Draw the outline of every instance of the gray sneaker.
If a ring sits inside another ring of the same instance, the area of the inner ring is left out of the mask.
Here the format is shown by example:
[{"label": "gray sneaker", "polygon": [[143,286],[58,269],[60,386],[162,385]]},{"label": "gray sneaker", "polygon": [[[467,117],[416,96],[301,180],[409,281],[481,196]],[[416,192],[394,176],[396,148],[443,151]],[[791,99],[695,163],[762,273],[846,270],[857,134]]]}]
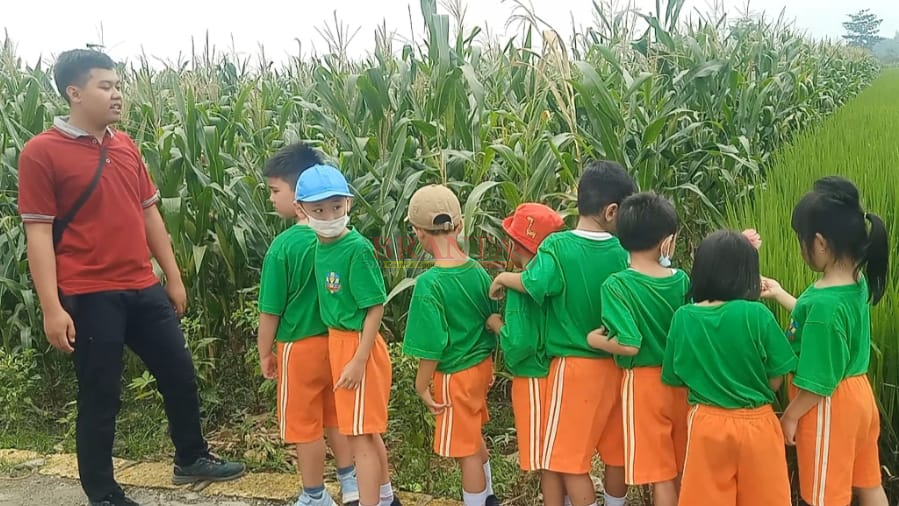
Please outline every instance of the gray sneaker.
[{"label": "gray sneaker", "polygon": [[229,462],[210,454],[205,457],[202,457],[192,464],[188,466],[181,466],[175,465],[173,473],[173,484],[180,485],[199,482],[219,482],[230,481],[239,478],[245,474],[246,468],[244,464],[235,462]]}]

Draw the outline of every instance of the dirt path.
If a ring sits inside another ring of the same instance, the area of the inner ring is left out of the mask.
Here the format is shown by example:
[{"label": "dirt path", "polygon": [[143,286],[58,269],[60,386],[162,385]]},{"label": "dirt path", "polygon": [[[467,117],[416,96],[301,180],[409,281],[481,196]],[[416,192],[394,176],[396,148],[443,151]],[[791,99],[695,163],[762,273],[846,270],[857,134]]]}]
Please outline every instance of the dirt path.
[{"label": "dirt path", "polygon": [[[59,477],[35,474],[22,478],[9,478],[0,476],[0,506],[85,506],[87,501],[77,481]],[[232,498],[224,498],[210,497],[187,491],[129,487],[124,487],[130,497],[144,506],[278,506],[291,503]]]}]

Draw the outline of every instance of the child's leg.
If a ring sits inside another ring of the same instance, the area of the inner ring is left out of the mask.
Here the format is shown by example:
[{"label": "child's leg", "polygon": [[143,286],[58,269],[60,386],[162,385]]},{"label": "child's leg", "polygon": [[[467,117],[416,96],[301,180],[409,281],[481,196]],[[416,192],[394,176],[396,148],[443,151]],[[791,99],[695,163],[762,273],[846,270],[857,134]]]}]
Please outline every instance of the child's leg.
[{"label": "child's leg", "polygon": [[627,485],[625,479],[625,448],[622,397],[623,371],[617,367],[613,359],[598,359],[598,380],[595,384],[599,391],[600,402],[597,410],[596,421],[599,425],[600,433],[597,444],[597,451],[605,466],[603,479],[604,483],[604,504],[611,506],[624,506],[627,490]]},{"label": "child's leg", "polygon": [[380,506],[380,487],[383,474],[376,436],[372,434],[365,434],[348,437],[354,454],[359,492],[360,506]]},{"label": "child's leg", "polygon": [[394,503],[395,497],[390,477],[390,470],[387,450],[381,434],[376,434],[375,439],[379,460],[381,473],[380,476],[380,502],[381,506],[389,506]]},{"label": "child's leg", "polygon": [[545,506],[563,506],[565,493],[565,488],[562,476],[560,474],[549,471],[542,471],[540,477],[541,489],[543,496],[543,501]]},{"label": "child's leg", "polygon": [[624,498],[627,494],[628,487],[625,482],[624,475],[625,475],[623,466],[610,466],[606,465],[604,472],[604,488],[607,495],[616,498]]},{"label": "child's leg", "polygon": [[487,489],[486,477],[480,453],[466,457],[462,457],[456,459],[460,467],[462,478],[462,487],[464,495],[473,494],[484,494],[483,500],[487,497],[486,491]]},{"label": "child's leg", "polygon": [[589,474],[562,474],[564,485],[573,506],[590,506],[596,504],[596,492],[593,481]]},{"label": "child's leg", "polygon": [[674,479],[670,481],[662,482],[653,484],[653,506],[676,506],[678,501],[677,490]]},{"label": "child's leg", "polygon": [[329,445],[334,455],[337,469],[337,476],[340,486],[343,504],[349,506],[358,506],[359,497],[358,486],[353,459],[352,449],[346,436],[340,434],[338,428],[334,427],[325,429],[325,434]]},{"label": "child's leg", "polygon": [[859,506],[888,506],[888,499],[882,486],[878,487],[859,489],[855,489],[859,502]]},{"label": "child's leg", "polygon": [[492,476],[492,472],[489,458],[489,454],[485,442],[482,436],[481,443],[481,448],[479,452],[479,456],[481,460],[486,482],[488,497],[494,495]]},{"label": "child's leg", "polygon": [[302,483],[304,489],[314,489],[323,486],[324,463],[326,450],[324,440],[319,439],[315,441],[307,443],[300,443],[296,445],[296,450],[298,462],[298,470],[301,475]]}]

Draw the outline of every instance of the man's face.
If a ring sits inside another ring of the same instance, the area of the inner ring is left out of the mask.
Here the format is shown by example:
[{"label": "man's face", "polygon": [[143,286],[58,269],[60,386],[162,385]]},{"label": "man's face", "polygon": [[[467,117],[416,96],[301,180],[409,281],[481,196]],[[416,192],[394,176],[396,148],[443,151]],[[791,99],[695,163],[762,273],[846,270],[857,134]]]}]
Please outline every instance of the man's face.
[{"label": "man's face", "polygon": [[86,117],[98,125],[109,125],[118,122],[121,118],[123,99],[120,89],[120,79],[115,70],[95,68],[91,70],[87,80],[82,86],[71,85],[66,89],[73,107],[78,106]]}]

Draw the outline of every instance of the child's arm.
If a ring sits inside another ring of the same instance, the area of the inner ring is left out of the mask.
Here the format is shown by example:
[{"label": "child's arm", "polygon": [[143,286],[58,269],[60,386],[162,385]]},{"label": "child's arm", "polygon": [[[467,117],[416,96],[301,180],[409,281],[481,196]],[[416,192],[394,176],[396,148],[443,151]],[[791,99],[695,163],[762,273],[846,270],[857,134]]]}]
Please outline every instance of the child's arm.
[{"label": "child's arm", "polygon": [[640,351],[636,347],[621,345],[616,338],[609,338],[604,329],[600,328],[590,332],[587,336],[587,342],[592,347],[615,355],[632,356],[636,355]]},{"label": "child's arm", "polygon": [[273,352],[273,348],[277,330],[280,321],[280,317],[276,315],[260,312],[257,344],[260,360],[260,364],[262,375],[267,379],[276,379],[277,373],[277,367],[276,358]]},{"label": "child's arm", "polygon": [[438,362],[434,360],[429,360],[421,359],[419,362],[419,367],[416,378],[415,385],[416,391],[430,411],[435,415],[443,412],[450,404],[438,404],[433,398],[430,391],[430,387],[431,381],[437,368]]},{"label": "child's arm", "polygon": [[493,333],[499,335],[504,325],[504,322],[501,315],[496,313],[492,313],[488,318],[486,322],[486,327]]},{"label": "child's arm", "polygon": [[379,330],[384,311],[384,306],[381,304],[368,307],[362,330],[360,344],[353,358],[347,363],[342,372],[340,377],[334,387],[336,391],[339,388],[354,389],[358,388],[361,383],[365,365],[368,359],[375,342],[375,339]]},{"label": "child's arm", "polygon": [[783,289],[777,281],[766,277],[762,277],[761,286],[761,298],[773,299],[788,311],[792,312],[796,304],[796,298]]},{"label": "child's arm", "polygon": [[781,387],[783,383],[783,375],[780,376],[770,377],[768,381],[769,381],[769,385],[773,392],[777,392]]},{"label": "child's arm", "polygon": [[526,293],[521,279],[522,277],[521,273],[515,273],[505,272],[499,274],[493,281],[490,287],[489,294],[490,298],[497,300],[502,299],[504,289],[512,289],[520,293]]},{"label": "child's arm", "polygon": [[799,388],[799,393],[788,406],[782,415],[781,422],[784,434],[784,439],[788,445],[795,445],[795,437],[799,419],[821,401],[823,397],[806,390]]}]

